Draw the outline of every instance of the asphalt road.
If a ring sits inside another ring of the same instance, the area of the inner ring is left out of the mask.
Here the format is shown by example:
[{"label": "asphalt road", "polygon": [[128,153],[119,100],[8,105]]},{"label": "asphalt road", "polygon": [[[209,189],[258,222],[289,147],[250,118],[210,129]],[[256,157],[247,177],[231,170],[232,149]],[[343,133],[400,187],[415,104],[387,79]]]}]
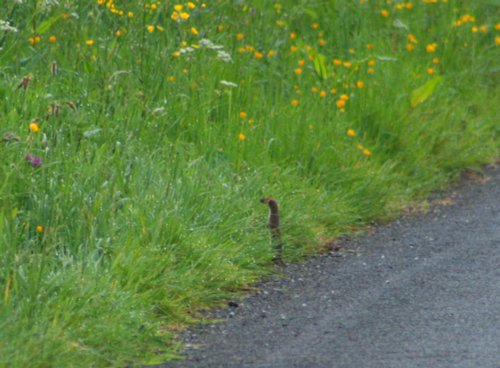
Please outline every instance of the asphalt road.
[{"label": "asphalt road", "polygon": [[485,171],[483,180],[467,180],[450,192],[435,199],[428,213],[403,217],[391,224],[377,227],[372,235],[344,242],[341,250],[330,255],[313,258],[304,264],[287,266],[284,277],[267,281],[261,285],[261,291],[235,303],[239,305],[216,311],[211,317],[224,318],[226,322],[205,326],[184,333],[182,337],[186,345],[186,360],[168,364],[162,367],[253,367],[257,368],[362,367],[449,367],[500,368],[500,168],[491,167]]}]

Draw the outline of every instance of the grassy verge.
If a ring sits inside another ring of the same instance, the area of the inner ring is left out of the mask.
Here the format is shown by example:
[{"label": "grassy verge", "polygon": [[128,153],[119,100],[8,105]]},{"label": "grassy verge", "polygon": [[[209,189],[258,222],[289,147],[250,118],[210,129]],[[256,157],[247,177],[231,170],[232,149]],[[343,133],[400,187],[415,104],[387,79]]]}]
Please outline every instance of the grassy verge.
[{"label": "grassy verge", "polygon": [[496,1],[279,1],[152,2],[148,1],[7,1],[0,16],[0,157],[0,366],[100,366],[159,361],[173,357],[178,347],[171,338],[176,326],[191,322],[201,308],[210,307],[271,271],[272,252],[265,223],[267,211],[258,198],[271,194],[281,202],[286,261],[291,262],[318,251],[325,241],[374,220],[392,219],[403,205],[447,184],[462,168],[475,167],[499,156],[499,70],[500,18]]}]

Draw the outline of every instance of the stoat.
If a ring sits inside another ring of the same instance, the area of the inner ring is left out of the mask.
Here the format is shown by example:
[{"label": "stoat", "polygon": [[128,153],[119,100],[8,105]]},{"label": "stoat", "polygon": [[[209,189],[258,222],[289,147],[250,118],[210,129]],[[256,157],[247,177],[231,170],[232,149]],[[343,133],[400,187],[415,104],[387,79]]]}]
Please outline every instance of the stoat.
[{"label": "stoat", "polygon": [[278,206],[277,201],[274,199],[269,197],[265,197],[260,200],[262,204],[263,203],[269,205],[270,213],[267,225],[271,232],[273,246],[277,252],[273,258],[273,260],[275,263],[283,265],[284,263],[282,259],[283,245],[281,238],[280,220]]}]

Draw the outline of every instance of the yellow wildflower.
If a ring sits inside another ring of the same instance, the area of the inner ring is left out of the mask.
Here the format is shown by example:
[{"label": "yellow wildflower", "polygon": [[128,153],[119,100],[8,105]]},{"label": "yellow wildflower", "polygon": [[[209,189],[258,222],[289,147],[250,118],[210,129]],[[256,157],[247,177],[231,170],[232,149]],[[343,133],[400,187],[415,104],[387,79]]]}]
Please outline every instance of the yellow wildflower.
[{"label": "yellow wildflower", "polygon": [[246,135],[242,133],[241,132],[238,136],[238,138],[241,142],[242,141],[246,139]]},{"label": "yellow wildflower", "polygon": [[418,42],[415,36],[411,34],[409,34],[408,33],[407,38],[410,43],[417,44]]},{"label": "yellow wildflower", "polygon": [[347,135],[352,137],[356,136],[356,132],[352,129],[348,129],[346,133]]},{"label": "yellow wildflower", "polygon": [[34,133],[38,133],[40,129],[39,125],[36,121],[32,121],[29,125],[29,127],[30,131]]},{"label": "yellow wildflower", "polygon": [[152,25],[148,25],[147,27],[147,31],[150,33],[153,33],[155,29],[156,28]]},{"label": "yellow wildflower", "polygon": [[57,39],[56,36],[53,35],[49,37],[49,42],[53,43],[56,42]]},{"label": "yellow wildflower", "polygon": [[294,98],[291,102],[291,104],[293,107],[297,107],[299,104],[299,100],[295,99]]},{"label": "yellow wildflower", "polygon": [[430,44],[426,45],[426,50],[428,53],[432,53],[436,51],[438,45],[435,43]]},{"label": "yellow wildflower", "polygon": [[239,114],[240,118],[245,119],[247,117],[247,113],[243,111],[242,110]]}]

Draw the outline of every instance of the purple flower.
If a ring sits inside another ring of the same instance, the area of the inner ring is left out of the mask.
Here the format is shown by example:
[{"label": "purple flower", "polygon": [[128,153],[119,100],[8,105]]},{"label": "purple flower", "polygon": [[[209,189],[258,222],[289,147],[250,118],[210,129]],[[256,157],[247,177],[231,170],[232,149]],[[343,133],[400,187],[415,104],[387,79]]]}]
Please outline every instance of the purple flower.
[{"label": "purple flower", "polygon": [[33,167],[37,168],[42,166],[42,162],[40,157],[35,155],[30,154],[32,153],[27,153],[25,159],[30,162]]}]

